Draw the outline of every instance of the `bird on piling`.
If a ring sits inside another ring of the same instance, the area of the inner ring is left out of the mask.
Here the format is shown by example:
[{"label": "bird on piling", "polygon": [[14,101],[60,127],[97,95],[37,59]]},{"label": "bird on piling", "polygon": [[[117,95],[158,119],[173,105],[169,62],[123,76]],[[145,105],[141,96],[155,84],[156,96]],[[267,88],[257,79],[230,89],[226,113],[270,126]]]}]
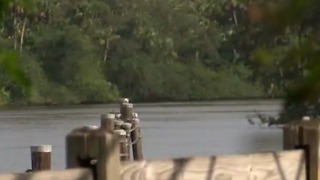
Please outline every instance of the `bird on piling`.
[{"label": "bird on piling", "polygon": [[134,118],[138,118],[138,113],[133,113],[132,116]]},{"label": "bird on piling", "polygon": [[118,114],[115,114],[115,119],[120,119],[121,118],[121,114],[120,113],[116,113]]},{"label": "bird on piling", "polygon": [[127,98],[120,98],[119,102],[122,104],[125,103],[129,103],[129,99]]}]

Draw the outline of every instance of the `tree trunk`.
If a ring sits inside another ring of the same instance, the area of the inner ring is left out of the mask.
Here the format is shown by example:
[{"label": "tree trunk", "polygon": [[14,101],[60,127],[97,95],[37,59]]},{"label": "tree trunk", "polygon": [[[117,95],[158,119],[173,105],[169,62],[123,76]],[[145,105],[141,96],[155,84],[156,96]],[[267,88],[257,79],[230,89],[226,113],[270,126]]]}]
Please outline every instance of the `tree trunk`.
[{"label": "tree trunk", "polygon": [[[235,26],[238,27],[238,23],[237,16],[235,8],[235,6],[233,6],[233,11],[232,9],[233,13],[233,17]],[[239,56],[235,47],[234,46],[233,51],[234,54],[233,63],[235,63]]]},{"label": "tree trunk", "polygon": [[24,40],[25,31],[27,23],[27,19],[25,16],[21,30],[20,41],[20,46],[19,50],[20,54],[22,53]]},{"label": "tree trunk", "polygon": [[14,13],[13,17],[14,16],[13,28],[14,32],[14,50],[18,49],[17,48],[17,38],[18,40],[17,34],[18,36],[17,29],[18,31],[17,24],[17,18]]},{"label": "tree trunk", "polygon": [[238,26],[237,14],[236,13],[235,6],[233,6],[233,17],[235,25]]},{"label": "tree trunk", "polygon": [[105,46],[104,57],[104,61],[106,64],[108,57],[109,45],[110,43],[107,37],[105,40]]}]

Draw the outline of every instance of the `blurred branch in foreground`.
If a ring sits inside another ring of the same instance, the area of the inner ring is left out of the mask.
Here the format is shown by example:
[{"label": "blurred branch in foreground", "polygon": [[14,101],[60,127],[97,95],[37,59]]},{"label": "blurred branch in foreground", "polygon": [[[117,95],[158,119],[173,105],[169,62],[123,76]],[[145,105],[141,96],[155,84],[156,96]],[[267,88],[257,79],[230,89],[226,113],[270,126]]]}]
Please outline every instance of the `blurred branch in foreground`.
[{"label": "blurred branch in foreground", "polygon": [[[317,117],[320,112],[320,106],[319,102],[320,92],[320,67],[319,60],[320,50],[319,46],[320,34],[319,28],[320,12],[320,2],[312,0],[289,0],[274,3],[276,2],[271,2],[260,4],[251,4],[248,8],[248,14],[252,23],[262,23],[268,31],[278,35],[283,35],[293,33],[298,33],[298,40],[293,44],[291,48],[287,49],[284,56],[279,62],[284,65],[287,70],[292,70],[296,77],[286,88],[285,102],[278,123],[286,122],[299,119],[306,115],[313,117]],[[271,54],[270,50],[266,49],[263,50],[259,49],[256,53],[255,60],[266,63],[273,59]]]}]

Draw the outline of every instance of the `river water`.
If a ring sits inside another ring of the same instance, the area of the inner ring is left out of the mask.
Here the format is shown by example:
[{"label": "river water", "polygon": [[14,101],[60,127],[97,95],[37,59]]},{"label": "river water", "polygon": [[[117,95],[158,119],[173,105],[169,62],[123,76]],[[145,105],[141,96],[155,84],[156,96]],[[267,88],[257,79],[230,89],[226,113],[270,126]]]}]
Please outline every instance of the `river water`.
[{"label": "river water", "polygon": [[[252,114],[256,111],[262,112],[268,114],[275,114],[280,110],[281,106],[280,101],[255,101],[221,101],[201,103],[178,103],[134,104],[134,109],[139,115],[141,122],[143,140],[143,151],[146,159],[155,159],[173,157],[181,157],[199,155],[215,155],[245,153],[278,150],[282,150],[282,131],[279,129],[263,129],[249,125],[246,119],[246,115]],[[99,125],[100,114],[118,110],[118,105],[113,104],[111,105],[89,105],[65,107],[37,107],[7,108],[0,110],[0,162],[0,172],[22,172],[31,167],[30,152],[29,146],[33,145],[50,144],[53,146],[52,159],[52,169],[61,169],[65,168],[65,135],[73,129],[80,126],[89,125]]]}]

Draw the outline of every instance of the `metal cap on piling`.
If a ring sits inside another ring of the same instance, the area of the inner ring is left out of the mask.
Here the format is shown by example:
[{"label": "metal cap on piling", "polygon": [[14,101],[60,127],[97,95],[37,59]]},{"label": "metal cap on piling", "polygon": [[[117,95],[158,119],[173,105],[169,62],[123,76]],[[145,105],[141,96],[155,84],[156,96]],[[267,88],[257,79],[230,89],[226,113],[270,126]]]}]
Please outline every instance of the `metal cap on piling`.
[{"label": "metal cap on piling", "polygon": [[52,146],[50,145],[40,145],[38,146],[30,146],[31,153],[32,152],[52,152]]},{"label": "metal cap on piling", "polygon": [[37,146],[30,146],[31,156],[31,169],[32,171],[49,170],[51,169],[51,158],[52,146],[50,145],[41,145]]}]

